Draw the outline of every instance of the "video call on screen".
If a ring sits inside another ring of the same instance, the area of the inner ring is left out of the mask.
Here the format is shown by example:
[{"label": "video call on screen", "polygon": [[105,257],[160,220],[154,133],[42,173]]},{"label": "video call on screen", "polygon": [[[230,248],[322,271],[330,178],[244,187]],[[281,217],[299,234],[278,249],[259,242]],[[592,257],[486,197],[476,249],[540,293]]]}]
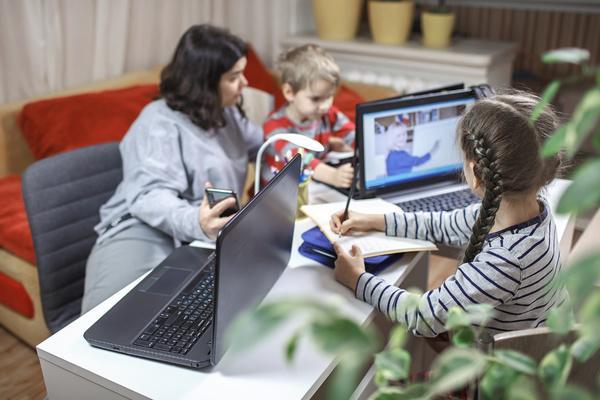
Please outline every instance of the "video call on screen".
[{"label": "video call on screen", "polygon": [[469,105],[474,103],[475,99],[461,99],[450,101],[375,112],[363,115],[365,178],[366,188],[371,189],[413,181],[422,178],[459,171],[462,167],[462,161],[456,139],[456,127],[460,117]]}]

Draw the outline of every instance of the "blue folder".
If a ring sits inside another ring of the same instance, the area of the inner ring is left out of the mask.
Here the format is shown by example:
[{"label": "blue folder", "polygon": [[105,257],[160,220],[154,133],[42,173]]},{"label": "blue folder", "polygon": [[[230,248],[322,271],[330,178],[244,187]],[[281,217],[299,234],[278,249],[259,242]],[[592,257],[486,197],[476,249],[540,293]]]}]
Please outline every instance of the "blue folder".
[{"label": "blue folder", "polygon": [[[306,257],[316,261],[328,267],[333,268],[337,256],[331,243],[317,226],[301,234],[303,241],[299,248],[299,252]],[[393,254],[389,255],[384,255],[365,258],[365,265],[367,272],[376,274],[389,265],[395,262],[401,258],[403,254]]]}]

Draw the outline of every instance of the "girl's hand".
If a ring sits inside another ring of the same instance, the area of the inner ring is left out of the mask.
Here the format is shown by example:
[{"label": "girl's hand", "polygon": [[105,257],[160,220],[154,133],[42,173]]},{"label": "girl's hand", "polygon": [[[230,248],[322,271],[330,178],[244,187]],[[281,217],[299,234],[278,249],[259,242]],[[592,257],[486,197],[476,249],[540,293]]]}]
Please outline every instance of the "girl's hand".
[{"label": "girl's hand", "polygon": [[362,232],[373,230],[384,231],[385,227],[384,214],[368,214],[351,211],[348,212],[348,218],[342,222],[341,220],[345,210],[341,210],[332,214],[330,221],[330,226],[333,232],[340,234],[345,234],[353,231]]},{"label": "girl's hand", "polygon": [[[233,215],[226,217],[220,217],[221,214],[230,207],[235,207],[236,202],[233,197],[228,198],[217,203],[211,209],[206,196],[204,196],[199,211],[198,221],[203,231],[210,240],[215,240],[219,232],[223,227],[233,216]],[[205,186],[208,187],[213,187],[208,181]]]},{"label": "girl's hand", "polygon": [[364,259],[361,251],[359,247],[353,244],[350,254],[344,251],[338,243],[334,243],[334,248],[338,256],[335,264],[334,275],[337,281],[352,290],[355,290],[361,274],[365,272]]}]

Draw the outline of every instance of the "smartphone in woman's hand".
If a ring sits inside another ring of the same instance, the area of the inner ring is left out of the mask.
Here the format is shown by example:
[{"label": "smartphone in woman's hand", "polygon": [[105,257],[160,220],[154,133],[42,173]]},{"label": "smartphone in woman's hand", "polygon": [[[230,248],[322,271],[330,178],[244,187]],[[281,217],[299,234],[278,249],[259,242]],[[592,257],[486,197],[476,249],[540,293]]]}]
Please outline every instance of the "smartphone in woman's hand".
[{"label": "smartphone in woman's hand", "polygon": [[229,208],[224,211],[221,215],[223,217],[229,216],[235,214],[240,208],[236,193],[229,189],[205,188],[205,192],[210,208],[212,208],[218,203],[232,196],[235,200],[235,206]]}]

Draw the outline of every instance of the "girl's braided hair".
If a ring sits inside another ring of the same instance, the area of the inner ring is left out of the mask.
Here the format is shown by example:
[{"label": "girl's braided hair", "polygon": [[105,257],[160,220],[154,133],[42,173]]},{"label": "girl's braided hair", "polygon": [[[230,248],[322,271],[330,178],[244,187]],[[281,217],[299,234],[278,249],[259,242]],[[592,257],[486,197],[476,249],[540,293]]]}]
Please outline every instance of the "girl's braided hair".
[{"label": "girl's braided hair", "polygon": [[503,198],[515,195],[537,191],[555,178],[560,167],[562,154],[547,158],[540,157],[540,149],[543,143],[559,125],[558,118],[550,107],[546,107],[534,124],[528,120],[540,98],[525,92],[510,92],[479,101],[462,117],[457,130],[459,144],[464,154],[465,162],[474,162],[474,175],[483,184],[484,192],[478,218],[473,227],[471,237],[463,259],[463,263],[470,262],[480,253],[486,237],[494,225],[496,213]]}]

